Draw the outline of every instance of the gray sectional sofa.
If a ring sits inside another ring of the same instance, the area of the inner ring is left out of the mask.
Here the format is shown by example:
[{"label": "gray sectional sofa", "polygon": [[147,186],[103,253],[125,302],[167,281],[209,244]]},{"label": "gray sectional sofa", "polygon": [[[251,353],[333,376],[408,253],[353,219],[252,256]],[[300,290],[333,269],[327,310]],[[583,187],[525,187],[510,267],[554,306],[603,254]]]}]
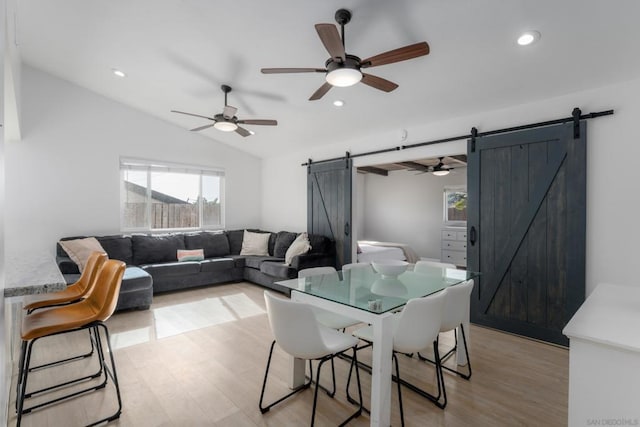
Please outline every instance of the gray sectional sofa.
[{"label": "gray sectional sofa", "polygon": [[[252,229],[247,231],[269,234],[269,256],[240,255],[245,230],[218,231],[214,232],[206,231],[163,234],[144,234],[95,236],[110,258],[124,261],[127,265],[121,288],[117,310],[133,308],[146,309],[151,303],[153,294],[200,286],[246,280],[288,294],[289,290],[273,282],[297,277],[298,270],[311,267],[335,265],[335,243],[327,237],[309,234],[309,240],[312,247],[308,253],[294,257],[290,265],[284,265],[285,253],[298,234],[284,231],[276,233]],[[57,244],[57,263],[68,284],[78,280],[80,274],[78,267],[68,256],[61,246]],[[177,249],[203,249],[205,259],[201,261],[177,261]],[[88,236],[64,237],[60,240],[80,239]]]}]

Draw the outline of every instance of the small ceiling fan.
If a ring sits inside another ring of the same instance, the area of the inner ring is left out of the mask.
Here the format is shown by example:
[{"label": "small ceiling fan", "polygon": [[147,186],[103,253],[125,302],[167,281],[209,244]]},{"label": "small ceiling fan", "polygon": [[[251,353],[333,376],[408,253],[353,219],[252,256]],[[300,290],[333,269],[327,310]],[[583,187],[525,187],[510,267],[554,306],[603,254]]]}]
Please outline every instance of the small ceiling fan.
[{"label": "small ceiling fan", "polygon": [[216,114],[212,117],[175,110],[171,110],[171,112],[198,117],[213,121],[213,123],[191,129],[191,131],[198,131],[213,127],[219,130],[226,132],[234,131],[244,137],[252,135],[252,132],[244,128],[239,126],[240,124],[253,125],[266,125],[273,126],[277,125],[277,120],[252,119],[240,120],[235,115],[237,111],[237,108],[227,104],[227,94],[233,89],[227,85],[222,85],[221,88],[225,95],[224,108],[222,113]]},{"label": "small ceiling fan", "polygon": [[454,169],[445,165],[443,162],[444,157],[439,157],[439,163],[431,168],[430,172],[434,175],[439,176],[443,176],[448,175],[450,171]]},{"label": "small ceiling fan", "polygon": [[308,100],[317,100],[323,97],[333,86],[344,87],[351,86],[361,82],[372,87],[386,92],[390,92],[396,89],[398,85],[386,79],[362,72],[361,69],[394,63],[426,55],[431,51],[427,42],[417,43],[382,53],[362,60],[357,56],[345,53],[345,47],[344,26],[350,22],[352,16],[350,11],[346,9],[339,9],[334,16],[341,29],[341,36],[334,24],[322,23],[315,25],[316,30],[324,46],[331,56],[325,63],[325,68],[261,68],[262,73],[266,74],[285,73],[307,73],[311,72],[324,73],[326,81]]}]

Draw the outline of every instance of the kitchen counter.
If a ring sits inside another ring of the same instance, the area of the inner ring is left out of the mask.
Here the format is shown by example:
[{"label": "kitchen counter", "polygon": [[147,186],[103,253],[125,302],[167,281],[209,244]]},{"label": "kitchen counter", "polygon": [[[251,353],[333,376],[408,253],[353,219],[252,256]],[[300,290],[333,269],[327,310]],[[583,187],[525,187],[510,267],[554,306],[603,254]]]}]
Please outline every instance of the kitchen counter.
[{"label": "kitchen counter", "polygon": [[55,261],[53,255],[46,253],[35,254],[29,253],[18,255],[8,255],[5,261],[5,283],[4,296],[5,298],[59,291],[66,288],[66,283]]}]

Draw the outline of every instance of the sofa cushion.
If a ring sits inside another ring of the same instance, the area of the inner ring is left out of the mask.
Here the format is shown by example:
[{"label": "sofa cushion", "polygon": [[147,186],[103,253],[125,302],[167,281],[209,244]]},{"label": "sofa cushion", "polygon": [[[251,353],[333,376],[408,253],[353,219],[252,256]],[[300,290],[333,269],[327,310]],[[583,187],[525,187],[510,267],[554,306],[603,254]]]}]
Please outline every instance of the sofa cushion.
[{"label": "sofa cushion", "polygon": [[202,232],[185,234],[184,237],[186,249],[204,249],[204,254],[205,258],[211,258],[223,256],[230,254],[230,247],[227,235],[223,232],[209,232],[206,231]]},{"label": "sofa cushion", "polygon": [[246,264],[246,256],[236,255],[229,255],[230,256],[224,258],[227,258],[232,259],[236,268],[244,268]]},{"label": "sofa cushion", "polygon": [[105,250],[109,258],[123,261],[130,266],[133,262],[132,242],[130,236],[116,235],[112,235],[110,236],[103,236],[97,237],[97,239]]},{"label": "sofa cushion", "polygon": [[200,262],[192,261],[185,262],[170,262],[158,264],[152,264],[142,265],[141,268],[151,275],[172,276],[180,275],[180,276],[196,274],[200,273]]},{"label": "sofa cushion", "polygon": [[196,261],[201,261],[205,258],[203,249],[177,249],[177,259],[179,262]]},{"label": "sofa cushion", "polygon": [[272,254],[276,257],[280,258],[284,258],[287,250],[291,244],[297,237],[296,233],[289,232],[285,231],[281,231],[276,234],[274,248]]},{"label": "sofa cushion", "polygon": [[132,266],[126,268],[123,276],[122,283],[122,287],[130,291],[151,288],[153,281],[151,276],[148,272],[138,267]]},{"label": "sofa cushion", "polygon": [[[245,229],[239,230],[233,230],[225,231],[229,242],[230,250],[230,255],[239,255],[241,251],[242,247],[244,233]],[[273,254],[274,246],[275,246],[276,234],[274,233],[264,231],[257,229],[246,229],[246,231],[257,233],[270,233],[269,244],[269,255]]]},{"label": "sofa cushion", "polygon": [[319,235],[310,234],[308,236],[311,247],[310,253],[314,254],[321,253],[333,253],[332,242],[329,238]]},{"label": "sofa cushion", "polygon": [[256,233],[245,230],[243,236],[242,248],[240,254],[240,255],[244,255],[269,256],[269,243],[270,233]]},{"label": "sofa cushion", "polygon": [[242,243],[244,232],[244,230],[232,230],[224,232],[227,236],[230,249],[230,254],[235,255],[239,255],[242,247]]},{"label": "sofa cushion", "polygon": [[246,256],[245,259],[245,266],[251,268],[260,269],[261,264],[265,261],[270,261],[283,262],[285,259],[266,256]]},{"label": "sofa cushion", "polygon": [[265,274],[279,278],[286,279],[291,279],[297,277],[297,270],[281,262],[265,261],[260,265],[260,271]]},{"label": "sofa cushion", "polygon": [[213,259],[206,259],[200,263],[200,272],[213,272],[227,270],[236,267],[234,259],[228,258],[217,258]]},{"label": "sofa cushion", "polygon": [[182,234],[164,234],[160,235],[132,235],[133,260],[135,265],[151,264],[156,263],[177,261],[177,249],[185,249],[184,239]]},{"label": "sofa cushion", "polygon": [[297,237],[287,250],[285,256],[285,265],[291,265],[292,259],[296,256],[304,254],[308,252],[311,248],[307,233],[303,232]]},{"label": "sofa cushion", "polygon": [[107,253],[95,237],[88,237],[87,238],[61,241],[59,243],[68,255],[78,266],[81,273],[83,271],[90,256],[94,252]]}]

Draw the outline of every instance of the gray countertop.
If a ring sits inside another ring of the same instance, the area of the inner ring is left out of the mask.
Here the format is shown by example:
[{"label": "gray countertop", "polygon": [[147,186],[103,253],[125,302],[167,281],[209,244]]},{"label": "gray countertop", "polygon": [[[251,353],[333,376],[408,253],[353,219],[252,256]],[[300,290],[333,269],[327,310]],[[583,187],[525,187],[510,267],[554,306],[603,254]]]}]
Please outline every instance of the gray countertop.
[{"label": "gray countertop", "polygon": [[23,254],[7,254],[5,261],[5,271],[6,269],[4,298],[53,292],[61,290],[66,288],[66,283],[52,255],[48,253],[27,253]]}]

